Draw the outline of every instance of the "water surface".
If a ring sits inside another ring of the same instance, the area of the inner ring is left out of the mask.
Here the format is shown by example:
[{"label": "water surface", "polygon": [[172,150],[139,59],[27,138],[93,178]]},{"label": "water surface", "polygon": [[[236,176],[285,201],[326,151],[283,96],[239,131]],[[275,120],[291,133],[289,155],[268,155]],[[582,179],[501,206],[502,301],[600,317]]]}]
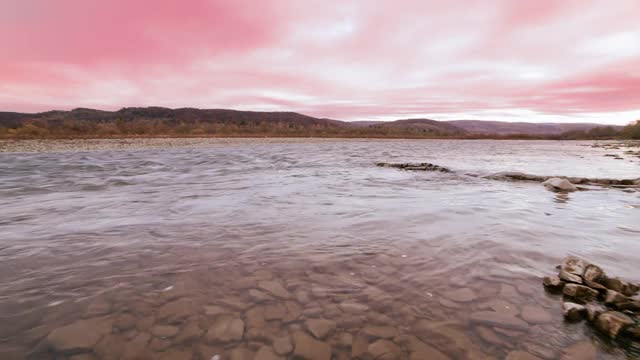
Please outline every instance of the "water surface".
[{"label": "water surface", "polygon": [[[251,353],[273,351],[288,338],[294,347],[300,333],[313,333],[309,320],[326,320],[327,334],[313,334],[338,360],[352,356],[371,357],[371,352],[388,351],[390,358],[407,358],[423,344],[452,359],[504,358],[510,352],[520,350],[556,359],[571,345],[590,343],[604,360],[637,356],[633,346],[609,343],[584,324],[564,324],[561,313],[561,298],[544,293],[540,281],[568,254],[578,255],[602,266],[611,274],[638,281],[640,257],[640,192],[605,189],[559,195],[546,191],[540,184],[496,181],[464,175],[516,170],[532,174],[619,178],[640,178],[640,158],[627,156],[621,161],[603,155],[623,151],[589,147],[591,143],[538,141],[403,141],[340,141],[297,143],[244,143],[165,149],[0,154],[0,354],[2,358],[66,359],[74,353],[90,353],[93,359],[144,358],[209,359],[217,353],[224,359]],[[89,348],[57,352],[47,338],[53,330],[83,320],[109,323]],[[516,331],[480,325],[468,320],[473,312],[511,307],[519,317],[527,306],[552,315],[548,321],[528,321],[528,328]],[[376,162],[430,162],[456,170],[453,174],[402,171],[374,166]],[[240,339],[219,339],[211,334],[222,316],[241,320],[244,326]],[[453,289],[471,289],[472,299],[461,301],[450,294]],[[164,324],[178,335],[157,335]],[[286,293],[273,293],[274,283]]]}]

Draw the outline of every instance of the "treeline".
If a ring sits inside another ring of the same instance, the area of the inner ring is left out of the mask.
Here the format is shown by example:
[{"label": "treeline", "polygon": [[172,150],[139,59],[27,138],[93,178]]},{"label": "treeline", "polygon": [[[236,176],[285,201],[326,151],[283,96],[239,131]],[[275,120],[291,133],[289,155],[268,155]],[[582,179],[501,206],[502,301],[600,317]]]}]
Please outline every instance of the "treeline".
[{"label": "treeline", "polygon": [[441,129],[428,129],[416,127],[381,126],[351,126],[329,121],[319,122],[302,121],[294,122],[283,120],[241,120],[229,122],[219,122],[192,120],[182,121],[172,118],[129,117],[129,118],[84,120],[80,119],[58,119],[54,120],[39,118],[26,119],[9,124],[0,124],[0,139],[94,138],[147,137],[334,137],[373,138],[447,138],[470,139],[541,139],[574,140],[631,139],[640,139],[640,121],[621,129],[608,126],[597,127],[584,131],[572,131],[557,135],[512,134],[506,135],[453,132]]}]

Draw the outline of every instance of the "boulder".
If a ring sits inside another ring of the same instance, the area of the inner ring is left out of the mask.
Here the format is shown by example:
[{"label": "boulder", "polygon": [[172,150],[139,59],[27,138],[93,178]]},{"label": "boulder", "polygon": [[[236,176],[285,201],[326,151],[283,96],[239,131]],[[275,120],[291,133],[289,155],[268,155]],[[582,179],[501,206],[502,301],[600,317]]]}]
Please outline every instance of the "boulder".
[{"label": "boulder", "polygon": [[629,298],[622,294],[616,291],[610,289],[606,291],[605,302],[604,300],[605,304],[612,305],[616,305],[616,304],[629,301]]},{"label": "boulder", "polygon": [[586,311],[587,320],[591,322],[595,321],[598,316],[603,313],[607,311],[606,307],[598,303],[589,303],[584,306]]},{"label": "boulder", "polygon": [[604,313],[597,317],[595,323],[595,327],[602,332],[607,335],[611,338],[616,338],[621,331],[625,328],[634,325],[635,322],[628,316],[620,312],[614,311],[610,311]]},{"label": "boulder", "polygon": [[603,277],[605,275],[603,270],[598,266],[593,264],[590,264],[585,267],[583,275],[582,275],[584,279],[590,281],[595,282],[599,282]]},{"label": "boulder", "polygon": [[566,179],[562,178],[551,178],[541,183],[549,190],[555,192],[570,192],[577,191],[578,188]]},{"label": "boulder", "polygon": [[278,338],[276,338],[273,342],[273,346],[276,353],[280,355],[286,355],[292,352],[293,350],[293,345],[289,336],[288,335]]},{"label": "boulder", "polygon": [[583,279],[578,275],[570,273],[564,270],[559,271],[559,276],[560,280],[571,283],[583,284]]},{"label": "boulder", "polygon": [[563,294],[574,299],[579,302],[586,303],[596,299],[598,295],[598,291],[582,285],[571,283],[573,284],[567,284],[563,289]]},{"label": "boulder", "polygon": [[563,302],[562,306],[564,318],[568,321],[572,322],[576,322],[582,320],[586,312],[585,306],[578,304],[570,302]]},{"label": "boulder", "polygon": [[291,295],[279,282],[275,281],[263,281],[258,284],[259,288],[268,292],[277,297],[287,299],[291,297]]},{"label": "boulder", "polygon": [[640,300],[628,300],[630,301],[621,302],[616,304],[616,307],[620,310],[626,310],[634,312],[640,312]]},{"label": "boulder", "polygon": [[543,284],[545,288],[551,292],[561,292],[566,283],[563,281],[557,276],[547,276],[543,278]]},{"label": "boulder", "polygon": [[589,264],[582,259],[574,256],[569,256],[562,260],[563,262],[560,269],[569,273],[581,276],[583,275],[586,268]]}]

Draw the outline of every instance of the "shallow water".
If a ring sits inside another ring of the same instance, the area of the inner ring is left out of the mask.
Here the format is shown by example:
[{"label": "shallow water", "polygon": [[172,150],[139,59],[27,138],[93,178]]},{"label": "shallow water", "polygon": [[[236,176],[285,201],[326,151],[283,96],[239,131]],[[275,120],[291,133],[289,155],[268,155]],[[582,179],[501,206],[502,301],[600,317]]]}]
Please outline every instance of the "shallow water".
[{"label": "shallow water", "polygon": [[[617,178],[640,178],[640,158],[627,155],[621,161],[603,155],[625,151],[593,148],[582,142],[405,140],[213,145],[191,148],[49,153],[0,153],[0,358],[66,359],[75,353],[90,353],[89,359],[170,358],[174,359],[247,358],[267,359],[266,353],[302,343],[302,332],[320,338],[316,354],[329,348],[333,358],[409,358],[428,348],[452,359],[502,358],[517,349],[557,359],[573,344],[593,346],[601,359],[630,359],[640,354],[633,344],[612,344],[584,324],[565,324],[561,312],[561,297],[544,293],[540,277],[555,273],[555,267],[566,254],[579,255],[603,267],[610,274],[639,281],[640,242],[640,192],[604,189],[559,195],[546,191],[540,184],[497,181],[463,175],[467,173],[487,174],[508,170],[535,174]],[[469,319],[480,310],[504,311],[505,307],[528,320],[527,327],[516,331],[481,325]],[[430,162],[456,170],[453,174],[402,171],[374,166],[376,162]],[[71,345],[56,343],[51,331],[70,325],[81,333],[96,333]],[[228,318],[239,319],[244,329],[238,338],[216,337],[216,328]],[[533,307],[552,317],[532,320],[521,312]],[[457,302],[451,290],[471,289],[472,298]],[[324,319],[318,330],[311,319]]]}]

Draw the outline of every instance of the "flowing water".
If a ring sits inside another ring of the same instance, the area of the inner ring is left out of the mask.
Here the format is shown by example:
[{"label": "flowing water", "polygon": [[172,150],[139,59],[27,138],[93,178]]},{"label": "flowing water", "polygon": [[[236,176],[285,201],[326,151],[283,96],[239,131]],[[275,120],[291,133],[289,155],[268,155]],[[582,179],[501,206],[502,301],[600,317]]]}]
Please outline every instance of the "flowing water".
[{"label": "flowing water", "polygon": [[[566,254],[578,255],[603,267],[608,273],[634,281],[640,280],[640,192],[604,189],[556,195],[537,183],[498,181],[464,175],[514,171],[536,174],[620,178],[640,178],[640,158],[628,156],[619,161],[604,154],[623,151],[589,147],[590,143],[537,141],[333,141],[210,144],[188,148],[0,154],[0,359],[208,359],[276,359],[280,358],[389,359],[500,359],[521,350],[542,358],[559,358],[569,349],[594,349],[601,359],[624,359],[639,356],[633,344],[611,343],[584,323],[570,324],[563,321],[560,296],[545,293],[540,277],[555,273],[555,267]],[[410,172],[374,166],[376,162],[430,162],[453,169],[455,173]],[[508,313],[526,322],[515,327],[473,322],[472,314],[484,310]]]}]

